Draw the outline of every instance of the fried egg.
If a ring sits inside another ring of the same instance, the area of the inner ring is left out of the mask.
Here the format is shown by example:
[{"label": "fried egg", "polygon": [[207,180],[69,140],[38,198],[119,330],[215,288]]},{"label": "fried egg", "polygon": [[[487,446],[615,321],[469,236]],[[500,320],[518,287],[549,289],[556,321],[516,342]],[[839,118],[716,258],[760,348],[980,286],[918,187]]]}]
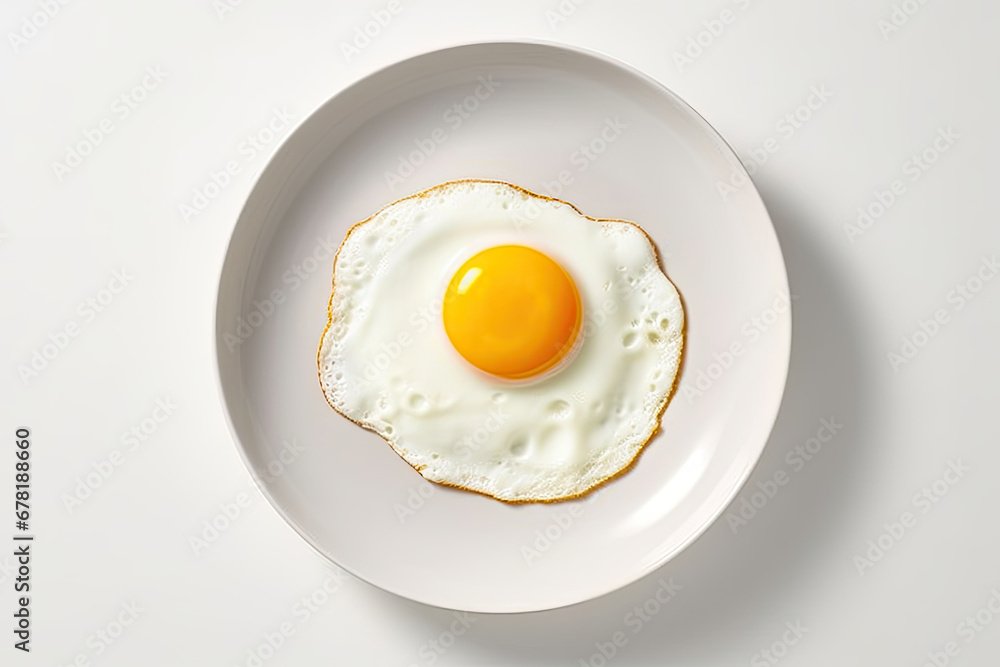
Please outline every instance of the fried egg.
[{"label": "fried egg", "polygon": [[658,429],[677,376],[683,347],[684,313],[679,293],[661,269],[651,239],[633,222],[587,218],[572,205],[501,182],[466,180],[446,183],[395,202],[350,229],[335,258],[328,322],[321,339],[318,356],[320,384],[328,403],[343,416],[376,433],[427,480],[516,503],[554,501],[578,497],[627,469]]}]

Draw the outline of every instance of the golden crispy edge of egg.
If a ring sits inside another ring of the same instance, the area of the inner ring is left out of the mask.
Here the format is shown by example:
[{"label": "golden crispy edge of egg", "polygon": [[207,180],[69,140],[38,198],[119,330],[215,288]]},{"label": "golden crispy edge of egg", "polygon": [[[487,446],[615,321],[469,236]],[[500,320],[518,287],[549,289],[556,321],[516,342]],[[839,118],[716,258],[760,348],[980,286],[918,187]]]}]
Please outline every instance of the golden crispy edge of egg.
[{"label": "golden crispy edge of egg", "polygon": [[323,342],[333,322],[333,304],[336,288],[336,265],[341,251],[352,234],[363,225],[371,221],[385,210],[403,201],[432,196],[442,191],[464,183],[481,183],[505,185],[530,197],[567,205],[583,218],[596,223],[610,222],[623,223],[633,226],[643,234],[652,248],[657,267],[673,286],[679,297],[684,318],[681,331],[680,352],[677,369],[670,389],[656,412],[656,424],[649,436],[639,447],[631,460],[615,472],[596,481],[586,489],[577,493],[556,498],[537,499],[533,498],[511,499],[501,498],[484,491],[446,482],[428,479],[421,474],[423,478],[433,483],[478,494],[512,505],[532,503],[555,503],[581,498],[630,471],[636,464],[642,453],[660,430],[662,415],[676,393],[685,359],[687,326],[686,308],[683,295],[664,270],[659,250],[653,238],[639,225],[633,221],[588,216],[573,204],[564,200],[539,194],[505,181],[485,179],[458,179],[445,182],[419,192],[401,198],[384,206],[369,217],[351,226],[334,257],[331,293],[327,309],[327,322],[321,335],[317,355],[317,375],[324,398],[333,410],[351,422],[382,437],[398,456],[419,473],[425,466],[412,465],[394,444],[364,424],[353,419],[339,410],[331,403],[323,388],[322,369],[322,354]]}]

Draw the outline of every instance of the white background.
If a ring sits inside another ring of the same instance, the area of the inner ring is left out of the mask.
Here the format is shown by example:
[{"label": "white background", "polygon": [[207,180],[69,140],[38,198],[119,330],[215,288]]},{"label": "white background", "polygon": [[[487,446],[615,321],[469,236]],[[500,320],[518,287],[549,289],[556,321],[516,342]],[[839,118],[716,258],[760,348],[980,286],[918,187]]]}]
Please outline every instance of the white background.
[{"label": "white background", "polygon": [[[33,472],[32,653],[13,650],[14,558],[0,548],[0,665],[249,665],[267,635],[293,628],[266,665],[601,665],[617,631],[624,637],[609,665],[921,665],[930,659],[971,666],[994,664],[1000,654],[1000,587],[997,390],[1000,280],[977,282],[1000,251],[994,195],[999,174],[998,6],[984,1],[907,0],[890,32],[894,2],[766,0],[671,3],[598,1],[560,2],[405,2],[367,46],[348,57],[343,48],[385,3],[245,0],[231,11],[209,0],[151,3],[17,0],[0,9],[3,103],[0,107],[0,271],[3,299],[0,497],[13,498],[14,428],[32,429]],[[214,296],[226,244],[251,180],[277,144],[252,157],[240,145],[284,108],[298,121],[350,82],[401,58],[454,43],[512,37],[547,39],[604,51],[656,77],[706,117],[747,161],[771,137],[778,147],[754,175],[782,243],[795,302],[791,371],[781,413],[760,465],[729,513],[779,469],[791,477],[745,526],[723,519],[664,569],[616,593],[572,608],[523,616],[473,616],[452,644],[453,613],[402,600],[345,575],[333,594],[318,593],[333,572],[272,510],[250,483],[224,421],[213,372]],[[201,213],[186,220],[179,209],[230,159],[242,168]],[[844,428],[798,471],[785,456],[817,433],[821,418],[834,419]],[[663,577],[683,587],[637,631],[624,619],[651,600]],[[54,167],[105,118],[114,129],[68,174]],[[859,234],[848,228],[898,178],[903,184],[890,207]],[[241,500],[246,507],[204,549],[191,546],[212,519]],[[781,121],[808,101],[814,86],[832,94],[792,132]],[[925,172],[907,163],[949,130],[956,138]],[[81,502],[66,502],[117,449],[120,463]],[[142,83],[148,67],[163,73],[127,114],[116,100]],[[130,603],[142,611],[110,644],[100,639]],[[969,469],[953,484],[939,481],[933,503],[916,498],[951,466]],[[14,516],[0,514],[0,541],[11,544]],[[160,423],[149,421],[159,400],[178,406]],[[298,601],[313,594],[322,602],[305,618]],[[122,434],[146,427],[145,440],[132,448]],[[103,291],[124,270],[128,283],[115,294]],[[980,288],[971,301],[959,296],[958,285]],[[891,528],[906,511],[912,526]],[[105,299],[91,315],[87,299]],[[927,324],[941,308],[943,325]],[[74,322],[78,335],[60,336]]]}]

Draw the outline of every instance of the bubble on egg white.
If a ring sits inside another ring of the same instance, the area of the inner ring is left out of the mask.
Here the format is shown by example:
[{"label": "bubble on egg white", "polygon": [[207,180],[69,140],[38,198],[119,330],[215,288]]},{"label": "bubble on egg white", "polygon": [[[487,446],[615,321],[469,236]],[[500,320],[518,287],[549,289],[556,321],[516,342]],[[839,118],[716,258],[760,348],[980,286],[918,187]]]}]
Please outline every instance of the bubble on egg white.
[{"label": "bubble on egg white", "polygon": [[548,412],[551,417],[558,419],[564,419],[569,417],[571,412],[571,408],[569,403],[562,399],[558,399],[551,402],[548,407]]},{"label": "bubble on egg white", "polygon": [[408,406],[414,413],[421,414],[426,412],[428,408],[428,402],[425,396],[419,393],[411,393],[408,398]]},{"label": "bubble on egg white", "polygon": [[523,457],[528,453],[529,443],[528,436],[522,433],[517,433],[509,439],[509,450],[511,454],[517,457]]}]

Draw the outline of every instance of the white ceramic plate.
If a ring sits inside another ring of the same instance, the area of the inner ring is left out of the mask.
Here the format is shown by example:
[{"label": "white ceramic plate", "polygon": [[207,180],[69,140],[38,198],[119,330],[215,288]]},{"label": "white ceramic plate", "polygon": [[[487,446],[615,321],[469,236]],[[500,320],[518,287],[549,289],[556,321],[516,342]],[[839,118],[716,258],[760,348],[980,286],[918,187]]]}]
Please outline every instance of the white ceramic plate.
[{"label": "white ceramic plate", "polygon": [[[391,592],[440,607],[483,612],[524,612],[558,607],[594,598],[647,575],[693,541],[724,509],[745,481],[763,449],[781,402],[789,356],[792,319],[784,306],[788,288],[782,255],[764,205],[750,182],[722,197],[716,182],[747,176],[734,153],[716,132],[685,103],[651,79],[609,58],[560,46],[535,43],[481,43],[445,49],[403,61],[359,81],[324,104],[287,138],[255,183],[233,233],[218,288],[216,341],[219,377],[225,407],[242,456],[275,509],[319,552],[355,575]],[[688,328],[679,389],[663,416],[662,428],[631,471],[583,499],[564,503],[511,506],[479,495],[429,484],[375,435],[347,421],[327,406],[317,381],[316,348],[326,321],[333,253],[351,225],[402,196],[459,177],[499,179],[571,201],[589,216],[635,220],[657,241],[667,273],[684,296]],[[743,353],[729,359],[735,343]]]}]

